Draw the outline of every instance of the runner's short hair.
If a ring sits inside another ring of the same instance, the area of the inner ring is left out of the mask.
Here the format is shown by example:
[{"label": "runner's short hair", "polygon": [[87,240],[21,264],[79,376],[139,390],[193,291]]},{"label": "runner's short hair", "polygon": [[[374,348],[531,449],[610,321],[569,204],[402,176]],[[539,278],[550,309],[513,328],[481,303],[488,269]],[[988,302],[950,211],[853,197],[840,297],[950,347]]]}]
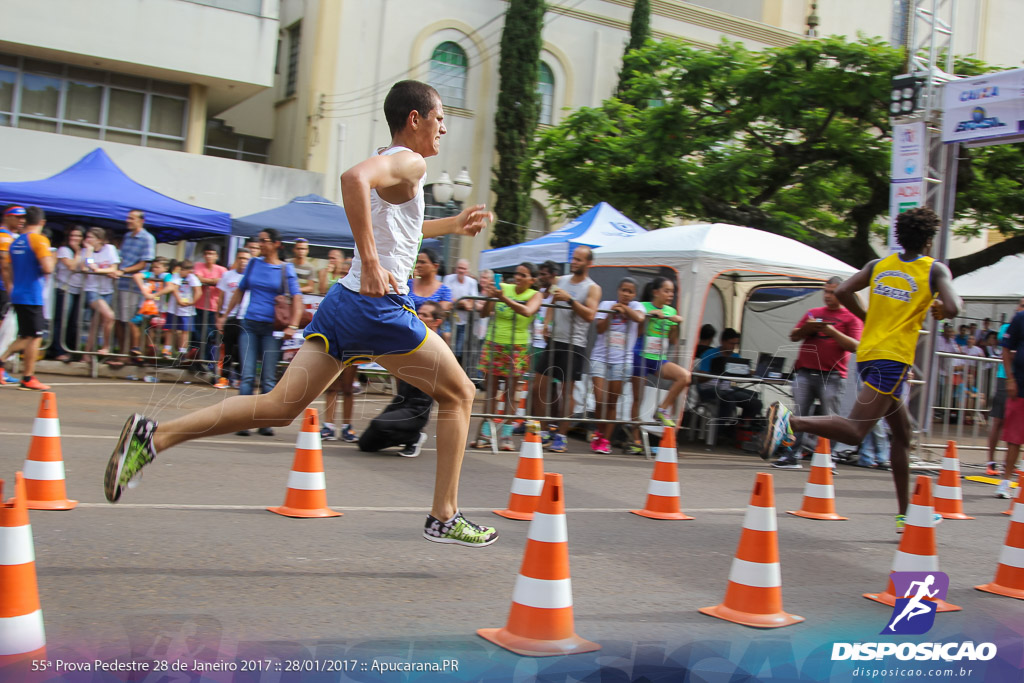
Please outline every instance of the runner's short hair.
[{"label": "runner's short hair", "polygon": [[907,251],[916,252],[922,251],[926,244],[936,233],[940,224],[940,220],[937,214],[931,209],[927,207],[918,207],[904,212],[897,216],[895,229],[897,240],[903,249]]},{"label": "runner's short hair", "polygon": [[405,80],[394,84],[385,99],[384,104],[384,113],[392,136],[404,129],[410,113],[415,110],[425,118],[440,100],[438,92],[428,84],[413,80]]}]

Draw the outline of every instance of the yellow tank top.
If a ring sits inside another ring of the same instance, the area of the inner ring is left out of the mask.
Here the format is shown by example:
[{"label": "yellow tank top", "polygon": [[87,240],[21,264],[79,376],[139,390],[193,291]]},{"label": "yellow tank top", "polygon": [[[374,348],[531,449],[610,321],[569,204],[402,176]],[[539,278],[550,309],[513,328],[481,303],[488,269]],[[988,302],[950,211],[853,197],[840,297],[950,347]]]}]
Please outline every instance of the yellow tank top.
[{"label": "yellow tank top", "polygon": [[919,331],[933,298],[930,283],[930,274],[933,261],[931,257],[922,256],[911,262],[902,261],[899,254],[893,254],[879,261],[874,267],[871,275],[869,304],[862,337],[857,352],[857,361],[880,360],[892,360],[909,365],[913,365]]}]

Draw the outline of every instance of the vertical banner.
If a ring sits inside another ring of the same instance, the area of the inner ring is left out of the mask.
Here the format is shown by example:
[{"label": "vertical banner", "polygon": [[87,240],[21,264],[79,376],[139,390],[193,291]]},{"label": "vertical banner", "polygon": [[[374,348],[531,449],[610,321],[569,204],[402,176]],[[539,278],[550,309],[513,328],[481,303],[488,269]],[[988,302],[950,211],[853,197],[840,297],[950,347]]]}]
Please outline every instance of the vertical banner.
[{"label": "vertical banner", "polygon": [[926,135],[924,122],[914,122],[902,124],[894,124],[891,163],[890,220],[888,246],[890,254],[900,250],[894,232],[896,216],[904,211],[923,205],[926,191],[925,180],[927,166]]}]

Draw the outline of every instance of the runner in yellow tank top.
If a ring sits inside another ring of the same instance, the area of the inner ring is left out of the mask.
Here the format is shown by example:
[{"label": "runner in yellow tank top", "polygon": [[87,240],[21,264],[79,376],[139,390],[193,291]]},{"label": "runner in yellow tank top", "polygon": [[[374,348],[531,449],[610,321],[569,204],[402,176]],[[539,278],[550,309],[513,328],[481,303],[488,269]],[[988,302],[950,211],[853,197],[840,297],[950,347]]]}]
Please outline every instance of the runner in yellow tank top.
[{"label": "runner in yellow tank top", "polygon": [[[908,502],[909,486],[908,452],[911,434],[910,416],[901,391],[914,359],[918,333],[930,308],[935,319],[954,318],[963,304],[952,288],[949,268],[928,256],[940,220],[931,209],[922,207],[899,214],[896,223],[896,236],[904,251],[870,263],[836,289],[835,295],[850,311],[866,322],[856,358],[863,386],[850,416],[798,417],[779,402],[771,406],[767,433],[762,446],[769,454],[795,432],[807,432],[844,443],[859,444],[881,418],[885,418],[892,432],[891,449],[892,472],[898,501],[897,532],[902,532]],[[869,307],[866,312],[855,292],[870,286]]]}]

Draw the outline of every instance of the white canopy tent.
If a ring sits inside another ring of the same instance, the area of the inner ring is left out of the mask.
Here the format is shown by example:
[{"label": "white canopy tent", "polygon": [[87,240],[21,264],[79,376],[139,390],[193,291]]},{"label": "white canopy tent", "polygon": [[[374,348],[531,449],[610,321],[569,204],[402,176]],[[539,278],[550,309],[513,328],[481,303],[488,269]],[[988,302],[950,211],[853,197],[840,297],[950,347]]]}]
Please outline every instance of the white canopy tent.
[{"label": "white canopy tent", "polygon": [[960,276],[953,280],[953,288],[964,299],[965,307],[961,317],[979,320],[987,318],[997,321],[1012,318],[1019,301],[1024,295],[1024,254],[1017,254],[1005,257],[994,264]]},{"label": "white canopy tent", "polygon": [[595,250],[595,266],[624,266],[645,269],[670,269],[675,272],[677,284],[677,306],[685,321],[681,332],[680,361],[688,365],[707,309],[718,306],[716,298],[720,293],[723,325],[740,328],[747,295],[755,286],[768,284],[783,286],[797,282],[811,283],[824,281],[834,276],[846,278],[855,273],[856,269],[816,249],[792,239],[750,228],[724,224],[697,224],[665,228],[634,236]]}]

